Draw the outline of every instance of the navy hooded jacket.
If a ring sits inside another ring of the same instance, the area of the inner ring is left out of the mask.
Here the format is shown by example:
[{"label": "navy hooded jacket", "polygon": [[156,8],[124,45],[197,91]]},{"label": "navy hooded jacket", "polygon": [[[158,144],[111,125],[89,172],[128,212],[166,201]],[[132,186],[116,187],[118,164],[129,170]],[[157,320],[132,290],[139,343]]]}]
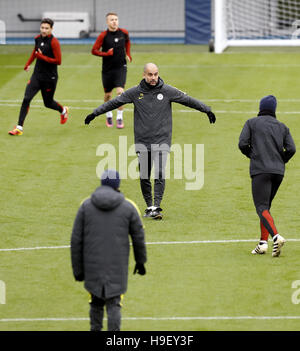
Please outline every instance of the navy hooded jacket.
[{"label": "navy hooded jacket", "polygon": [[71,255],[73,272],[75,279],[82,278],[87,291],[100,298],[111,298],[125,293],[127,289],[128,271],[130,248],[130,236],[132,243],[135,262],[143,264],[146,262],[146,250],[144,229],[140,215],[136,207],[132,201],[125,199],[123,194],[109,186],[104,185],[97,188],[90,198],[83,202],[78,211],[73,227],[71,239]]},{"label": "navy hooded jacket", "polygon": [[276,115],[275,113],[277,104],[275,96],[269,95],[260,100],[260,111],[257,117],[252,118],[246,121],[239,138],[239,148],[243,154],[250,158],[250,175],[252,176],[263,173],[268,173],[284,175],[285,169],[285,163],[287,163],[296,152],[296,148],[288,127],[284,124],[276,119]]}]

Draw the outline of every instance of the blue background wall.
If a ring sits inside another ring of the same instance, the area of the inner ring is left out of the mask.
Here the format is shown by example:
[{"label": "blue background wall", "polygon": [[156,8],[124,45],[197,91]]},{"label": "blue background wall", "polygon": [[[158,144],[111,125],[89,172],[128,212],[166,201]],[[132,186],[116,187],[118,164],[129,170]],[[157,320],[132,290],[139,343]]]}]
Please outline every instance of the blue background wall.
[{"label": "blue background wall", "polygon": [[185,0],[185,44],[208,44],[211,36],[211,0]]}]

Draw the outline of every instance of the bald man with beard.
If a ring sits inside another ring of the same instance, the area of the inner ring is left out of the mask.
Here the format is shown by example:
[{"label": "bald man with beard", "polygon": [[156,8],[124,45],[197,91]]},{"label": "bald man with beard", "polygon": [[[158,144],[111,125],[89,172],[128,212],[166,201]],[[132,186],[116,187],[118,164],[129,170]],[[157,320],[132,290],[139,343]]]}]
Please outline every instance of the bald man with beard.
[{"label": "bald man with beard", "polygon": [[[215,123],[216,117],[209,107],[202,102],[192,97],[172,86],[165,84],[159,75],[159,71],[157,65],[153,63],[147,63],[144,67],[143,78],[139,84],[127,90],[119,96],[101,105],[85,118],[85,124],[88,124],[97,116],[116,109],[125,104],[134,103],[134,127],[135,149],[139,160],[140,182],[141,190],[147,207],[144,216],[158,220],[162,219],[162,210],[160,206],[163,196],[165,188],[165,170],[168,154],[170,151],[172,135],[172,103],[176,102],[207,114],[210,123]],[[152,186],[150,178],[153,163],[155,168],[154,183],[154,200],[152,194]]]}]

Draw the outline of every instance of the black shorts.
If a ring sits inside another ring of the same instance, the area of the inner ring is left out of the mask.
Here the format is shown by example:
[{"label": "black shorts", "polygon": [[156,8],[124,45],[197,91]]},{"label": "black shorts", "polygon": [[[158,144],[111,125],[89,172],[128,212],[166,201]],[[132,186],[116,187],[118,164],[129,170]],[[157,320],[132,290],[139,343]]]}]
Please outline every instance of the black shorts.
[{"label": "black shorts", "polygon": [[123,87],[125,87],[127,72],[127,66],[123,66],[123,67],[116,69],[115,69],[108,71],[102,71],[102,81],[105,93],[106,92],[111,92],[114,88],[119,87],[125,88]]}]

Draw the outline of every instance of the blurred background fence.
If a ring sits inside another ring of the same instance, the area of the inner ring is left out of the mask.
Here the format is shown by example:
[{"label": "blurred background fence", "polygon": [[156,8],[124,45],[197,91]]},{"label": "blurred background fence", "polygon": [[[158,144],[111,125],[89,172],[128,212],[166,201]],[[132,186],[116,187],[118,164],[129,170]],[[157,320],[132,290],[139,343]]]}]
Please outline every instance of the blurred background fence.
[{"label": "blurred background fence", "polygon": [[77,0],[0,0],[0,20],[2,24],[2,37],[6,36],[6,43],[21,43],[32,43],[33,37],[39,32],[40,20],[44,17],[51,17],[54,21],[54,34],[66,43],[81,43],[93,41],[101,31],[106,29],[105,15],[109,12],[116,12],[119,16],[119,26],[128,29],[132,43],[172,43],[207,44],[211,35],[211,0],[205,0]]}]

